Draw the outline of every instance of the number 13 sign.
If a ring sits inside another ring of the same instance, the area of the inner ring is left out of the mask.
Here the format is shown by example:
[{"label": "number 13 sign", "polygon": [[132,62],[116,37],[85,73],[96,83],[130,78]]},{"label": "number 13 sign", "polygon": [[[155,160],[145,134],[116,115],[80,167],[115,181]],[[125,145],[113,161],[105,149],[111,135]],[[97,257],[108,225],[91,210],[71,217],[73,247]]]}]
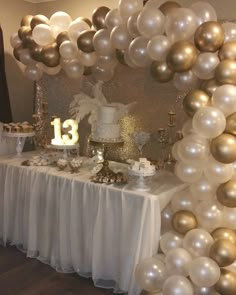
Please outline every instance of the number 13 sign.
[{"label": "number 13 sign", "polygon": [[[51,141],[51,144],[54,145],[73,145],[77,143],[79,139],[78,128],[78,123],[76,120],[70,119],[64,121],[62,125],[61,123],[61,119],[59,118],[55,118],[51,123],[54,127],[54,137]],[[70,135],[67,134],[61,135],[61,127],[66,128],[72,127],[71,128],[68,132]]]}]

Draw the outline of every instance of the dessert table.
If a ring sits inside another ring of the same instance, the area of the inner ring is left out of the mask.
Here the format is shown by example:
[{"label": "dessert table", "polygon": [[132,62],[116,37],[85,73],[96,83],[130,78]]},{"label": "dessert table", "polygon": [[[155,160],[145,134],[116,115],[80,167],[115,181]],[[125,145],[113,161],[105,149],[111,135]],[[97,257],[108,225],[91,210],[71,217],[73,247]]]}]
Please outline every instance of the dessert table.
[{"label": "dessert table", "polygon": [[[78,174],[72,174],[67,171],[58,171],[57,167],[47,166],[31,166],[27,167],[21,165],[22,160],[32,157],[33,152],[22,153],[22,157],[0,156],[0,238],[3,245],[11,244],[16,245],[30,257],[34,257],[50,265],[60,272],[76,272],[80,275],[92,278],[96,286],[108,288],[113,288],[116,293],[127,292],[131,295],[135,295],[140,293],[134,277],[135,267],[139,261],[156,253],[160,236],[161,210],[167,205],[174,193],[182,189],[185,185],[179,182],[175,176],[168,172],[157,172],[150,192],[141,192],[130,189],[130,183],[122,186],[99,184],[90,181],[91,173],[91,166],[84,165]],[[112,168],[120,169],[119,163],[112,163]]]}]

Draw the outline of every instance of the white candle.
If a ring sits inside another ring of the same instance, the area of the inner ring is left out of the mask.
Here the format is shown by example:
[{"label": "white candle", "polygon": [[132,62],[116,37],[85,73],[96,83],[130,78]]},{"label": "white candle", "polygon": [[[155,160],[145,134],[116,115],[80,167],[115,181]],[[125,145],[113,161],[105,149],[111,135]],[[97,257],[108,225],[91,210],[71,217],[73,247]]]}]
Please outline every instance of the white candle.
[{"label": "white candle", "polygon": [[72,127],[70,128],[72,129],[67,132],[72,136],[70,136],[67,134],[63,135],[62,137],[64,144],[69,145],[73,145],[77,143],[79,139],[78,128],[78,123],[77,121],[72,119],[67,119],[69,120],[64,121],[62,126],[65,128]]},{"label": "white candle", "polygon": [[61,136],[61,120],[60,118],[56,118],[51,122],[51,125],[55,126],[54,127],[54,137],[51,141],[51,144],[54,145],[63,145],[63,140]]}]

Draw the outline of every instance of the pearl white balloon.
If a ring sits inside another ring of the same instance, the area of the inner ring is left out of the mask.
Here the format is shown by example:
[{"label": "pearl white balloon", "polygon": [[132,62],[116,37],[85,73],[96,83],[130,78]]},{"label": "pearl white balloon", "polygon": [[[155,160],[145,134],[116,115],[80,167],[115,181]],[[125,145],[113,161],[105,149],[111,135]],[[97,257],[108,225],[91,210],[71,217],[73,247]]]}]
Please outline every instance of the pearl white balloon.
[{"label": "pearl white balloon", "polygon": [[129,56],[132,62],[139,67],[145,67],[151,63],[151,60],[147,52],[147,45],[149,41],[150,40],[145,37],[141,36],[136,38],[130,43],[129,49],[128,47]]},{"label": "pearl white balloon", "polygon": [[178,192],[172,197],[171,204],[171,208],[173,212],[176,212],[180,210],[184,210],[191,211],[193,212],[196,206],[196,202],[191,193],[188,187],[185,189]]},{"label": "pearl white balloon", "polygon": [[195,259],[189,264],[189,275],[191,279],[194,284],[200,287],[210,287],[214,285],[219,279],[221,274],[220,269],[218,265],[215,261],[210,258],[206,257],[199,257]]},{"label": "pearl white balloon", "polygon": [[210,288],[204,287],[199,287],[194,285],[193,287],[194,291],[194,295],[220,295],[219,293],[215,291],[214,287],[208,287]]},{"label": "pearl white balloon", "polygon": [[163,253],[166,254],[171,250],[177,248],[181,248],[182,246],[183,238],[180,234],[170,231],[169,232],[165,232],[161,237],[160,242],[160,248]]},{"label": "pearl white balloon", "polygon": [[184,137],[191,134],[197,134],[195,130],[193,129],[192,120],[193,119],[188,119],[184,124],[182,128],[182,133]]},{"label": "pearl white balloon", "polygon": [[219,86],[215,91],[213,94],[212,99],[212,106],[213,106],[220,109],[224,114],[226,117],[235,112],[236,112],[236,86],[232,85],[230,85],[224,84],[226,85]]},{"label": "pearl white balloon", "polygon": [[178,178],[184,182],[191,183],[193,183],[197,181],[201,178],[202,174],[202,168],[197,166],[197,165],[190,163],[192,164],[181,162],[177,162],[175,165],[175,174]]},{"label": "pearl white balloon", "polygon": [[118,49],[126,49],[128,48],[130,43],[132,40],[132,38],[128,32],[127,28],[125,24],[124,24],[117,26],[112,29],[110,37],[111,38],[111,42],[114,47]]},{"label": "pearl white balloon", "polygon": [[137,19],[137,26],[140,33],[142,35],[148,38],[151,38],[164,32],[165,18],[164,14],[158,9],[146,8],[144,8],[139,15]]},{"label": "pearl white balloon", "polygon": [[202,23],[210,21],[217,21],[217,15],[215,10],[213,6],[208,3],[204,1],[198,1],[190,6],[190,9],[192,9],[196,15],[198,24],[200,26]]},{"label": "pearl white balloon", "polygon": [[101,67],[96,66],[95,68],[94,66],[92,73],[94,78],[99,81],[107,81],[111,80],[114,74],[114,69],[110,68],[110,69],[99,68]]},{"label": "pearl white balloon", "polygon": [[68,59],[72,59],[77,57],[78,55],[78,49],[74,43],[68,40],[67,40],[63,42],[62,42],[59,48],[59,51],[62,58]]},{"label": "pearl white balloon", "polygon": [[161,214],[161,231],[164,233],[171,230],[172,228],[172,223],[171,225],[173,214],[173,212],[171,207],[169,203],[162,211]]},{"label": "pearl white balloon", "polygon": [[193,295],[193,290],[192,285],[188,279],[183,276],[175,275],[168,277],[164,283],[163,288],[163,295]]},{"label": "pearl white balloon", "polygon": [[125,63],[131,68],[138,68],[138,65],[135,64],[130,57],[129,52],[129,50],[125,50],[124,57]]},{"label": "pearl white balloon", "polygon": [[72,21],[72,19],[70,15],[62,11],[57,11],[59,12],[56,12],[50,17],[49,22],[51,28],[53,33],[54,38],[56,38],[58,34],[59,34],[62,32],[67,31]]},{"label": "pearl white balloon", "polygon": [[119,12],[122,18],[123,19],[127,21],[128,18],[132,15],[138,11],[142,10],[143,8],[143,0],[119,0]]},{"label": "pearl white balloon", "polygon": [[140,11],[139,11],[135,13],[128,18],[127,24],[127,28],[130,35],[134,38],[135,38],[140,35],[137,25],[137,19],[140,13]]},{"label": "pearl white balloon", "polygon": [[27,65],[24,70],[24,75],[29,79],[35,81],[37,81],[41,79],[43,75],[43,71],[36,66],[36,64],[29,64],[31,65]]},{"label": "pearl white balloon", "polygon": [[95,33],[93,37],[93,44],[96,52],[101,55],[108,55],[113,53],[115,49],[112,44],[110,38],[110,32],[106,29],[101,29]]},{"label": "pearl white balloon", "polygon": [[158,61],[164,61],[169,50],[171,45],[170,42],[166,36],[162,35],[156,35],[158,36],[154,36],[148,43],[147,47],[147,51],[151,59]]},{"label": "pearl white balloon", "polygon": [[192,69],[193,73],[200,79],[208,80],[209,79],[213,78],[215,74],[215,70],[220,61],[217,54],[215,53],[205,52],[199,54],[195,63]]},{"label": "pearl white balloon", "polygon": [[196,215],[198,222],[199,226],[211,232],[213,230],[216,228],[221,226],[223,214],[222,213],[223,206],[219,204],[216,200],[207,200],[207,199],[199,203],[196,207]]},{"label": "pearl white balloon", "polygon": [[217,161],[216,161],[211,155],[206,163],[204,170],[204,174],[206,177],[210,182],[218,184],[223,183],[228,181],[232,178],[233,172],[233,168],[232,164],[224,164]]},{"label": "pearl white balloon", "polygon": [[10,38],[10,43],[12,47],[12,48],[16,48],[18,46],[22,44],[22,42],[18,35],[17,31],[16,33],[13,33]]},{"label": "pearl white balloon", "polygon": [[32,32],[32,36],[34,41],[39,45],[42,46],[46,46],[48,45],[54,41],[54,39],[50,26],[49,26],[45,24],[38,24],[40,25],[35,26]]},{"label": "pearl white balloon", "polygon": [[97,66],[104,69],[109,69],[107,70],[111,69],[115,68],[115,67],[118,63],[117,59],[116,59],[115,55],[109,55],[105,56],[101,55],[97,57],[96,66]]},{"label": "pearl white balloon", "polygon": [[217,186],[204,176],[200,178],[199,181],[194,183],[190,185],[190,191],[195,200],[205,200],[210,199],[215,195]]},{"label": "pearl white balloon", "polygon": [[117,8],[113,9],[112,9],[106,14],[105,19],[105,26],[109,29],[111,30],[112,29],[117,26],[122,24],[124,22],[121,17],[119,13],[119,9]]},{"label": "pearl white balloon", "polygon": [[35,63],[34,59],[32,59],[30,52],[28,48],[21,50],[19,56],[20,61],[25,65],[29,65],[30,64]]},{"label": "pearl white balloon", "polygon": [[169,40],[173,43],[182,40],[189,40],[193,35],[198,25],[197,22],[197,18],[195,14],[192,9],[186,8],[179,8],[174,10],[169,14],[167,15],[166,20],[165,27],[165,31]]},{"label": "pearl white balloon", "polygon": [[167,254],[165,259],[166,269],[169,275],[181,275],[187,277],[188,275],[188,268],[189,264],[192,260],[192,256],[190,255],[188,251],[182,248],[175,248],[177,249],[170,250]]},{"label": "pearl white balloon", "polygon": [[194,130],[202,136],[210,139],[216,137],[221,134],[224,130],[226,126],[226,120],[224,115],[221,110],[217,108],[209,106],[201,108],[197,111],[193,117],[193,122],[192,120],[193,128]]},{"label": "pearl white balloon", "polygon": [[224,207],[223,212],[223,218],[222,225],[223,227],[227,227],[231,229],[236,230],[236,208],[232,208]]},{"label": "pearl white balloon", "polygon": [[155,257],[150,257],[152,258],[147,258],[141,261],[137,266],[135,272],[135,277],[138,284],[141,288],[147,291],[152,292],[156,292],[161,290],[162,288],[163,283],[165,280],[167,276],[165,265],[161,260]]},{"label": "pearl white balloon", "polygon": [[68,33],[71,40],[76,43],[77,41],[78,36],[79,38],[80,33],[86,30],[89,30],[90,28],[90,26],[80,18],[77,18],[71,22],[68,28]]},{"label": "pearl white balloon", "polygon": [[222,26],[224,30],[225,37],[225,41],[223,42],[227,43],[225,42],[236,40],[236,23],[230,22],[226,22],[222,24]]},{"label": "pearl white balloon", "polygon": [[199,85],[199,78],[194,74],[192,70],[189,70],[189,71],[181,73],[176,73],[174,74],[173,83],[176,89],[177,89],[181,91],[187,92],[193,89],[196,89]]},{"label": "pearl white balloon", "polygon": [[79,51],[79,53],[78,58],[80,63],[85,66],[90,67],[94,65],[95,65],[95,64],[97,60],[97,54],[94,52],[88,53],[82,52],[84,51]]},{"label": "pearl white balloon", "polygon": [[67,63],[67,64],[64,68],[65,71],[67,76],[70,78],[74,79],[78,79],[78,78],[82,77],[84,70],[84,66],[79,63],[79,61],[75,60],[70,61],[72,62]]},{"label": "pearl white balloon", "polygon": [[190,230],[184,237],[183,240],[183,248],[185,248],[191,255],[195,257],[202,256],[207,256],[208,254],[209,248],[214,242],[214,241],[212,237],[209,232],[208,232],[204,229],[197,228],[197,229]]}]

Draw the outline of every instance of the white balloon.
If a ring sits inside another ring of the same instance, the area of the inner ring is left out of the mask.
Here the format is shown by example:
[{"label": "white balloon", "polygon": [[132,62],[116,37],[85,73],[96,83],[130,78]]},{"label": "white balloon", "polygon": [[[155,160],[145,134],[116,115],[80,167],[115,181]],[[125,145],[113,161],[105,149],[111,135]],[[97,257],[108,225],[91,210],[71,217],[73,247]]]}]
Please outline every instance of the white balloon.
[{"label": "white balloon", "polygon": [[178,8],[169,13],[166,18],[165,29],[165,31],[169,40],[173,43],[182,40],[189,40],[193,35],[198,25],[197,22],[197,18],[195,14],[192,9],[186,8]]},{"label": "white balloon", "polygon": [[204,1],[200,1],[195,3],[190,6],[190,9],[192,9],[196,15],[198,24],[200,26],[202,23],[210,21],[217,21],[217,15],[215,10],[213,6],[208,3]]},{"label": "white balloon", "polygon": [[173,214],[173,212],[169,203],[162,211],[161,214],[161,231],[164,233],[171,230],[172,228],[172,223],[171,225]]},{"label": "white balloon", "polygon": [[160,248],[164,254],[166,254],[171,250],[177,248],[181,248],[182,246],[183,238],[184,237],[179,234],[171,231],[167,232],[166,232],[161,236],[160,243]]},{"label": "white balloon", "polygon": [[105,25],[108,29],[112,29],[117,26],[122,24],[124,22],[119,13],[119,12],[118,8],[114,8],[116,9],[112,9],[106,14],[105,19]]},{"label": "white balloon", "polygon": [[59,48],[59,51],[62,58],[67,59],[72,59],[77,57],[78,55],[78,49],[74,43],[68,40],[62,42]]},{"label": "white balloon", "polygon": [[35,81],[37,81],[41,79],[43,75],[43,71],[36,66],[36,64],[29,64],[31,65],[27,65],[24,70],[24,75],[29,79]]},{"label": "white balloon", "polygon": [[34,59],[32,59],[30,52],[28,48],[21,50],[19,56],[20,61],[25,65],[29,65],[30,64],[35,63]]},{"label": "white balloon", "polygon": [[95,65],[95,64],[97,60],[97,54],[94,52],[88,53],[82,52],[84,51],[79,51],[79,57],[78,55],[79,62],[85,66],[90,67],[94,65]]},{"label": "white balloon", "polygon": [[116,59],[115,55],[109,55],[105,56],[103,55],[99,55],[97,58],[96,62],[96,66],[97,66],[104,69],[109,69],[107,70],[111,69],[115,68],[115,67],[118,63],[117,59]]},{"label": "white balloon", "polygon": [[217,54],[215,53],[205,52],[199,54],[195,63],[192,69],[193,73],[200,79],[208,80],[209,79],[213,78],[215,74],[215,70],[220,61]]},{"label": "white balloon", "polygon": [[90,26],[80,18],[77,18],[71,22],[68,28],[68,32],[69,36],[72,41],[77,42],[77,39],[82,31],[89,30],[90,28]]},{"label": "white balloon", "polygon": [[137,25],[137,19],[140,13],[140,11],[139,11],[135,13],[128,18],[127,24],[127,28],[130,35],[134,38],[135,38],[140,35]]},{"label": "white balloon", "polygon": [[119,12],[122,18],[127,21],[128,18],[136,12],[142,10],[143,8],[143,0],[119,0]]},{"label": "white balloon", "polygon": [[163,295],[193,295],[193,290],[192,285],[188,279],[186,277],[177,275],[173,275],[173,276],[168,277],[164,283],[163,288]]},{"label": "white balloon", "polygon": [[204,287],[202,287],[194,286],[194,295],[220,295],[220,294],[216,292],[214,287],[208,287],[210,288]]},{"label": "white balloon", "polygon": [[114,74],[114,69],[110,68],[111,69],[107,69],[101,68],[97,66],[95,67],[94,67],[92,72],[95,79],[99,81],[107,81],[111,80]]},{"label": "white balloon", "polygon": [[128,32],[126,25],[122,24],[122,25],[117,26],[112,29],[110,37],[111,38],[111,42],[114,47],[118,49],[126,49],[128,48],[130,43],[132,40],[132,38]]},{"label": "white balloon", "polygon": [[193,117],[193,122],[192,120],[193,128],[194,130],[202,136],[210,139],[216,137],[221,134],[224,130],[226,126],[226,120],[224,115],[221,110],[217,108],[209,106],[201,108],[197,111]]},{"label": "white balloon", "polygon": [[79,63],[80,62],[76,60],[72,60],[65,65],[63,69],[65,70],[66,74],[69,78],[76,79],[82,77],[84,70],[84,66]]},{"label": "white balloon", "polygon": [[146,8],[144,8],[139,15],[137,19],[137,26],[140,33],[142,35],[148,38],[151,38],[155,36],[164,32],[165,18],[164,14],[158,9]]},{"label": "white balloon", "polygon": [[190,189],[191,193],[195,200],[205,200],[210,199],[215,195],[217,187],[216,184],[214,184],[208,179],[204,176],[202,177],[201,177],[199,181],[194,183],[190,185]]},{"label": "white balloon", "polygon": [[176,212],[180,210],[194,211],[196,206],[196,201],[191,194],[191,193],[188,187],[185,189],[178,192],[172,197],[171,204],[171,208],[173,212]]},{"label": "white balloon", "polygon": [[128,47],[129,56],[132,62],[139,67],[143,67],[148,66],[151,62],[151,60],[147,52],[147,45],[149,41],[150,40],[145,37],[141,36],[136,38],[130,43],[129,49]]},{"label": "white balloon", "polygon": [[226,117],[235,112],[236,112],[236,86],[232,85],[230,85],[224,84],[226,85],[219,86],[215,91],[213,94],[212,99],[212,106],[213,106],[220,109],[224,114]]},{"label": "white balloon", "polygon": [[192,120],[193,119],[188,119],[184,124],[182,128],[182,133],[184,137],[191,134],[197,134],[195,130],[193,129]]},{"label": "white balloon", "polygon": [[223,30],[224,28],[225,37],[224,41],[225,43],[229,41],[233,41],[236,40],[236,23],[230,22],[226,22],[222,24]]},{"label": "white balloon", "polygon": [[110,32],[106,29],[101,29],[95,33],[93,37],[93,44],[96,52],[101,55],[109,55],[113,53],[115,49],[112,44],[110,38]]},{"label": "white balloon", "polygon": [[195,257],[202,256],[208,256],[209,248],[214,242],[213,238],[212,237],[209,232],[208,232],[204,229],[198,228],[196,229],[191,230],[184,236],[183,241],[183,248],[185,248],[191,255]]},{"label": "white balloon", "polygon": [[22,42],[18,35],[17,31],[16,33],[13,33],[10,38],[10,43],[12,47],[12,48],[16,48],[18,46],[22,44]]},{"label": "white balloon", "polygon": [[213,183],[218,184],[223,183],[228,181],[232,178],[233,172],[233,168],[232,164],[224,164],[217,161],[216,161],[211,155],[206,163],[204,170],[204,174],[209,181]]},{"label": "white balloon", "polygon": [[196,89],[199,85],[199,78],[194,74],[192,70],[189,70],[189,71],[181,73],[176,73],[174,74],[173,83],[176,89],[177,89],[181,91],[187,92],[193,89]]},{"label": "white balloon", "polygon": [[190,255],[188,251],[182,248],[175,248],[177,249],[173,249],[168,252],[165,259],[166,269],[169,275],[181,275],[187,277],[188,275],[188,268],[189,264],[192,260],[192,256]]},{"label": "white balloon", "polygon": [[210,287],[214,285],[219,279],[221,274],[220,269],[218,265],[215,261],[210,258],[206,257],[199,257],[190,262],[189,267],[189,275],[194,284],[200,287]]},{"label": "white balloon", "polygon": [[54,39],[50,26],[49,26],[45,24],[40,24],[36,26],[35,26],[32,32],[32,36],[34,41],[39,45],[41,46],[45,46],[48,45],[54,41]]},{"label": "white balloon", "polygon": [[223,227],[227,227],[231,229],[236,230],[236,208],[232,208],[224,207],[223,212],[223,218],[222,225]]},{"label": "white balloon", "polygon": [[154,36],[148,43],[147,47],[147,51],[151,59],[159,61],[164,61],[169,50],[171,45],[169,40],[166,36],[162,35],[156,35],[158,36]]},{"label": "white balloon", "polygon": [[54,37],[56,38],[58,34],[59,34],[62,32],[67,31],[72,21],[72,19],[70,15],[62,11],[57,11],[59,12],[55,12],[51,17],[50,16],[49,23],[53,32]]},{"label": "white balloon", "polygon": [[186,163],[180,161],[175,164],[175,173],[178,178],[184,182],[191,183],[193,183],[197,181],[201,178],[202,174],[202,168],[197,166],[198,165]]}]

